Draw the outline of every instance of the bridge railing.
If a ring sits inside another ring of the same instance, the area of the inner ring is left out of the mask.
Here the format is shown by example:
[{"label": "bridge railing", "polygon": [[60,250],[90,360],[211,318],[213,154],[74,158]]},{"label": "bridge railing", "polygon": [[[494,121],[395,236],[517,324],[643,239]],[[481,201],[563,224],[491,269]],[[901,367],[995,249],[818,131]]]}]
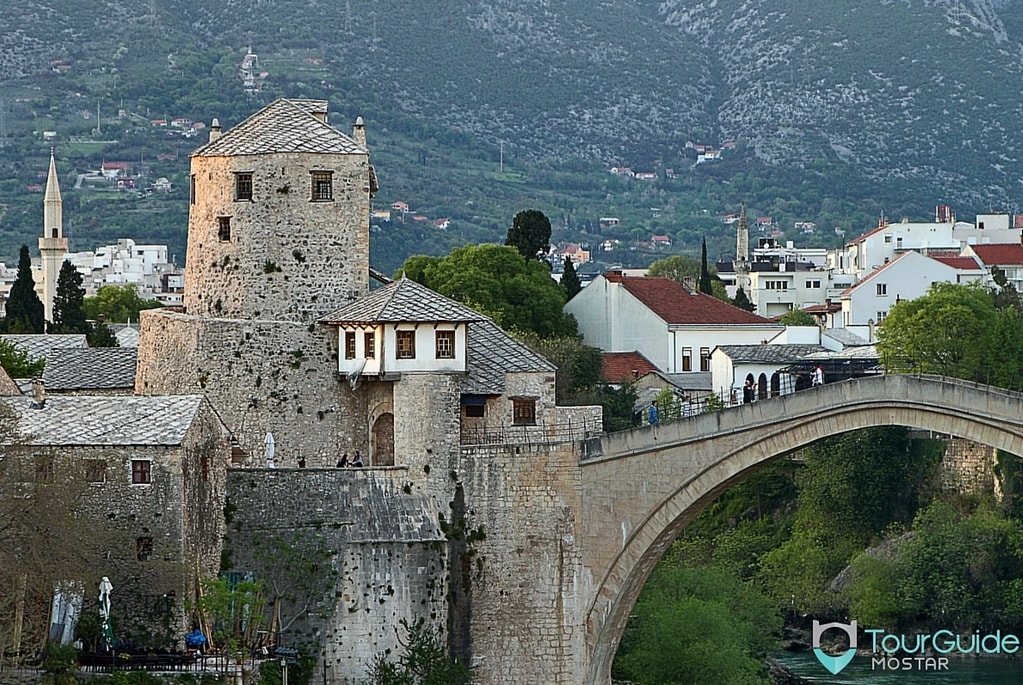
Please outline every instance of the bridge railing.
[{"label": "bridge railing", "polygon": [[516,424],[500,423],[485,425],[463,427],[460,441],[462,449],[485,446],[536,444],[547,445],[574,442],[600,434],[603,430],[602,422],[598,419],[587,419],[583,419],[553,422],[539,422],[535,424]]}]

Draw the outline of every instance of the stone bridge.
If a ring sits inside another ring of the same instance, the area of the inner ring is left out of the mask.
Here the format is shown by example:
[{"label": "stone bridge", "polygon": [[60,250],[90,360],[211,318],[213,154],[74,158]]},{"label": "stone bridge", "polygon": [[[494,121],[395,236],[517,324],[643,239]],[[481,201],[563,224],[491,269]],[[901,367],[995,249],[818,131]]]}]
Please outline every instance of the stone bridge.
[{"label": "stone bridge", "polygon": [[576,530],[581,563],[593,585],[579,606],[586,653],[584,670],[575,681],[603,685],[609,682],[611,663],[635,601],[654,566],[685,525],[727,488],[774,460],[828,436],[871,426],[903,425],[961,437],[1023,456],[1023,398],[1021,394],[946,378],[887,375],[835,383],[777,398],[660,425],[607,435],[587,442],[581,462]]}]

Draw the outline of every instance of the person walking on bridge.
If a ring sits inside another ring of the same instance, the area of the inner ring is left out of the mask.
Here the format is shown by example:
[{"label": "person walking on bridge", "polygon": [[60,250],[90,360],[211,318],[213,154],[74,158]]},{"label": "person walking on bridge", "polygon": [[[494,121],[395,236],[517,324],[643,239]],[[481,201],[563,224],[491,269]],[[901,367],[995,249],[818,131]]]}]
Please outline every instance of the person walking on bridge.
[{"label": "person walking on bridge", "polygon": [[655,398],[648,409],[648,423],[651,425],[657,425],[659,422],[659,413],[657,405],[657,401]]},{"label": "person walking on bridge", "polygon": [[824,385],[824,374],[822,366],[818,365],[813,371],[811,380],[814,387]]}]

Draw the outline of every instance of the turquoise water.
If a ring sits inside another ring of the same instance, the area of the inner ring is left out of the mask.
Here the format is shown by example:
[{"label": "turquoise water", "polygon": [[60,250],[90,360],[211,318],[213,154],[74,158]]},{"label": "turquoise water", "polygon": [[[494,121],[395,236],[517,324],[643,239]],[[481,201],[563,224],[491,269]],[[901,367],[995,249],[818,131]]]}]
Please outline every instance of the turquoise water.
[{"label": "turquoise water", "polygon": [[786,665],[797,675],[813,683],[826,683],[830,685],[1023,685],[1023,659],[949,659],[948,671],[893,671],[871,670],[871,658],[859,656],[837,675],[832,675],[822,667],[811,652],[776,654],[775,658]]}]

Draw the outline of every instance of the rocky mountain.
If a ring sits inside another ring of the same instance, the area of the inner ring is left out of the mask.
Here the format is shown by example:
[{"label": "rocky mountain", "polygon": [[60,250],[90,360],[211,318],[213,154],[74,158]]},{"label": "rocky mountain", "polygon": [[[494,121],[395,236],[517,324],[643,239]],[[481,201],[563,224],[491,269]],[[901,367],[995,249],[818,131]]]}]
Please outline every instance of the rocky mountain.
[{"label": "rocky mountain", "polygon": [[[783,171],[787,184],[822,171],[860,184],[862,198],[874,187],[921,195],[924,206],[942,201],[979,211],[1019,204],[1021,193],[1015,171],[1023,153],[1023,104],[1018,96],[1023,72],[1023,3],[1006,0],[851,0],[844,2],[725,0],[439,0],[411,3],[394,0],[132,0],[27,0],[0,5],[0,94],[54,88],[54,63],[73,65],[59,79],[74,78],[73,94],[85,101],[107,100],[207,121],[215,115],[228,127],[274,95],[329,97],[345,117],[363,116],[378,135],[402,134],[400,145],[426,148],[447,146],[450,136],[492,157],[498,149],[521,160],[656,168],[658,160],[677,158],[686,140],[716,145],[735,140],[747,162]],[[266,77],[256,103],[244,97],[236,77],[240,57],[251,46]]]}]

